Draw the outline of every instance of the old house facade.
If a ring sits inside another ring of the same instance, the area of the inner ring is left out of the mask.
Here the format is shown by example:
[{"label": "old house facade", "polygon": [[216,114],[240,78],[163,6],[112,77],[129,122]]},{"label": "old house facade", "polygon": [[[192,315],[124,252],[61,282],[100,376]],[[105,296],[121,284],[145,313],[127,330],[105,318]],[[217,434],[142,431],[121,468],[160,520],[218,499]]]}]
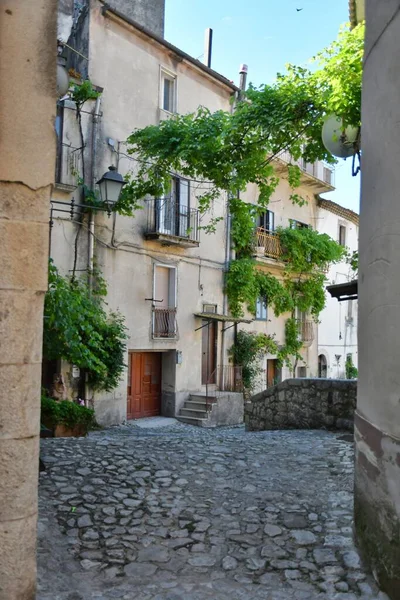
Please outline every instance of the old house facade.
[{"label": "old house facade", "polygon": [[[83,32],[83,46],[87,48],[87,61],[79,56],[73,62],[102,94],[98,99],[86,102],[82,111],[82,125],[85,149],[83,158],[79,149],[82,145],[73,101],[66,99],[59,108],[59,155],[52,217],[51,256],[62,273],[80,272],[91,267],[94,261],[108,284],[107,302],[111,309],[118,309],[125,317],[128,330],[126,376],[112,393],[95,393],[94,404],[98,420],[102,423],[118,423],[125,419],[158,414],[175,415],[191,391],[201,391],[217,367],[228,364],[227,349],[232,342],[232,331],[225,334],[223,325],[212,317],[206,322],[200,317],[204,312],[219,315],[227,312],[223,281],[227,258],[226,217],[220,222],[214,235],[206,235],[200,228],[207,223],[207,217],[200,219],[196,203],[196,192],[201,183],[187,180],[172,174],[171,194],[167,198],[146,200],[133,217],[97,213],[92,223],[59,211],[60,202],[79,202],[78,175],[92,188],[109,166],[114,165],[122,175],[135,172],[138,163],[126,151],[125,141],[133,130],[173,117],[173,113],[192,113],[201,105],[211,110],[231,110],[231,99],[238,89],[226,79],[165,41],[124,14],[95,1],[76,18],[75,31]],[[213,216],[225,217],[226,199],[220,197],[213,207]],[[73,370],[71,365],[64,365],[65,381],[73,388]],[[75,32],[75,49],[79,51],[79,38]]]},{"label": "old house facade", "polygon": [[[256,317],[246,314],[243,320],[231,318],[224,288],[224,274],[232,258],[226,197],[217,198],[209,216],[200,216],[196,198],[205,182],[189,181],[171,172],[171,190],[169,196],[161,199],[147,198],[133,216],[97,212],[93,218],[82,217],[70,204],[81,202],[79,178],[92,190],[111,164],[123,175],[136,173],[137,161],[127,152],[126,139],[132,131],[173,117],[174,113],[187,114],[204,105],[211,111],[232,109],[232,102],[239,90],[233,83],[164,40],[156,26],[159,2],[154,13],[139,13],[146,26],[132,19],[121,3],[106,5],[100,0],[92,0],[74,13],[74,28],[66,55],[74,74],[90,80],[100,94],[97,99],[87,101],[81,110],[82,141],[74,103],[68,98],[59,103],[57,126],[59,146],[52,210],[51,256],[62,274],[81,273],[95,264],[108,284],[107,301],[110,309],[119,310],[125,318],[128,334],[125,376],[113,392],[92,394],[79,379],[80,371],[67,364],[61,365],[70,395],[84,394],[94,406],[98,420],[103,424],[119,423],[125,419],[162,414],[166,416],[177,416],[190,394],[204,394],[208,386],[231,387],[237,375],[229,360],[229,351],[238,328],[273,334],[278,343],[284,343],[285,314],[276,319],[264,299],[259,299]],[[292,158],[284,152],[274,162],[282,179],[272,198],[269,210],[257,219],[255,237],[256,256],[259,268],[280,276],[284,269],[276,229],[280,227],[316,227],[317,208],[316,194],[333,190],[333,172],[323,163],[312,165],[299,162],[302,174],[299,192],[307,202],[302,206],[294,205],[289,199],[292,192],[285,177],[286,165]],[[308,315],[298,314],[304,361],[296,367],[296,376],[317,375],[318,366],[317,327]],[[264,374],[258,385],[263,388],[291,375],[289,368],[278,366],[276,356],[267,356],[262,366]],[[211,217],[221,217],[214,234],[207,234],[202,230]],[[257,186],[250,186],[242,199],[257,204]]]},{"label": "old house facade", "polygon": [[[341,302],[326,293],[326,305],[319,318],[318,331],[318,376],[332,378],[346,378],[346,358],[357,368],[358,360],[357,331],[357,317],[358,309],[357,298]],[[359,218],[356,213],[329,200],[318,198],[318,205],[317,229],[321,233],[325,233],[345,247],[350,255],[358,250],[358,230]],[[331,265],[327,274],[329,285],[342,284],[352,280],[356,277],[348,262],[345,259],[339,263]]]}]

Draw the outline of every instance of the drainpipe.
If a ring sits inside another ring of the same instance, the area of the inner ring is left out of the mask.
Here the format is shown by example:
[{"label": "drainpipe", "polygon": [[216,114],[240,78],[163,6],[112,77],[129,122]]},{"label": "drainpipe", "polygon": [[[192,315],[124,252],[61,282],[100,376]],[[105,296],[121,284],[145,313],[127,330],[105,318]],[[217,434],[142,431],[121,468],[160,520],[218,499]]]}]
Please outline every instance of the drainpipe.
[{"label": "drainpipe", "polygon": [[[95,183],[96,181],[95,172],[97,153],[97,127],[99,120],[100,112],[101,96],[97,96],[95,106],[93,113],[92,122],[92,140],[91,173],[91,189],[94,190]],[[95,221],[94,213],[92,210],[89,217],[88,237],[88,260],[89,282],[90,289],[92,288],[93,282],[93,278],[92,274],[94,265],[94,243]]]}]

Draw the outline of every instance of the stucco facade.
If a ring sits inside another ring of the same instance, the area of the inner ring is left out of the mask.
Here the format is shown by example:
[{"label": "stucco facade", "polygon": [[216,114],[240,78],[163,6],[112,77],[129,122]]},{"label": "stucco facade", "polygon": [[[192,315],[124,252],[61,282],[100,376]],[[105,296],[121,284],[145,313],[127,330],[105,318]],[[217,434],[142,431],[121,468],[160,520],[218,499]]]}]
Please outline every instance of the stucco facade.
[{"label": "stucco facade", "polygon": [[399,313],[400,279],[398,269],[400,250],[399,226],[400,210],[398,195],[400,172],[398,167],[399,145],[398,125],[400,118],[399,94],[400,78],[400,66],[397,58],[400,34],[400,0],[384,2],[366,0],[365,4],[366,14],[366,29],[362,105],[362,179],[361,186],[359,296],[359,326],[358,330],[359,364],[358,397],[355,424],[356,432],[355,522],[358,541],[380,584],[393,600],[400,600],[400,374],[398,362],[400,351]]},{"label": "stucco facade", "polygon": [[[351,354],[353,364],[357,368],[358,360],[357,333],[358,307],[356,299],[340,302],[326,293],[326,305],[319,318],[318,331],[318,344],[319,376],[331,378],[346,378],[345,364],[347,355]],[[326,233],[333,239],[344,246],[350,254],[358,250],[358,223],[359,219],[357,214],[328,200],[320,199],[318,203],[317,230],[321,233]],[[331,265],[327,274],[328,281],[330,285],[343,283],[353,280],[357,276],[344,259],[341,263]]]},{"label": "stucco facade", "polygon": [[[216,342],[205,340],[204,320],[193,315],[211,310],[221,315],[229,313],[224,288],[224,273],[231,256],[226,197],[217,198],[212,208],[212,217],[222,217],[214,234],[206,234],[199,226],[206,226],[211,216],[204,216],[198,221],[196,194],[201,183],[178,180],[180,195],[185,194],[185,210],[189,208],[190,240],[176,234],[176,218],[163,232],[149,231],[154,224],[154,212],[158,205],[154,199],[147,199],[133,217],[96,213],[94,228],[84,219],[77,247],[77,273],[88,268],[93,242],[95,260],[108,284],[108,306],[124,314],[129,335],[126,358],[127,370],[117,389],[108,394],[96,393],[93,400],[98,420],[104,424],[117,423],[130,416],[129,405],[132,372],[139,353],[159,354],[161,365],[161,414],[175,416],[190,393],[203,392],[214,369],[229,367],[229,351],[234,339],[234,329],[219,321],[211,329]],[[239,91],[231,82],[119,13],[104,7],[104,3],[94,0],[86,16],[84,46],[89,39],[86,72],[93,84],[102,92],[99,101],[86,102],[82,120],[85,142],[85,180],[91,188],[111,164],[123,175],[136,172],[137,162],[127,152],[126,139],[133,130],[171,118],[171,111],[186,114],[204,105],[211,111],[232,109],[232,97]],[[274,228],[288,226],[291,220],[315,228],[317,209],[315,194],[332,189],[331,173],[320,163],[316,165],[302,165],[303,173],[299,192],[307,201],[303,207],[293,205],[289,198],[291,190],[283,175],[269,207],[275,218]],[[73,103],[67,100],[60,111],[62,155],[59,159],[58,182],[52,200],[79,201],[79,190],[75,189],[77,171],[81,173],[80,141]],[[80,220],[54,210],[53,217],[51,255],[64,275],[70,273],[74,262],[75,242]],[[254,331],[276,334],[277,341],[284,342],[284,324],[288,314],[275,319],[270,309],[268,319],[238,326]],[[312,335],[305,343],[301,376],[317,374],[317,329],[311,323]],[[257,248],[258,267],[282,275],[283,264],[275,258],[266,257],[262,247]],[[174,323],[175,331],[162,337],[155,331],[163,306]],[[243,196],[246,201],[257,203],[258,189],[251,185]],[[283,174],[288,157],[284,153],[276,162],[277,169]],[[165,98],[164,78],[172,82],[173,96]],[[169,279],[168,288],[160,288],[159,276]],[[213,359],[205,367],[204,356],[210,353]],[[259,382],[261,390],[268,384],[264,375]],[[279,377],[287,378],[290,374],[285,367]],[[165,223],[165,210],[156,216]],[[264,374],[268,367],[267,361],[277,357],[265,357]],[[171,102],[171,110],[165,110],[165,101]],[[73,370],[66,366],[66,380]]]}]

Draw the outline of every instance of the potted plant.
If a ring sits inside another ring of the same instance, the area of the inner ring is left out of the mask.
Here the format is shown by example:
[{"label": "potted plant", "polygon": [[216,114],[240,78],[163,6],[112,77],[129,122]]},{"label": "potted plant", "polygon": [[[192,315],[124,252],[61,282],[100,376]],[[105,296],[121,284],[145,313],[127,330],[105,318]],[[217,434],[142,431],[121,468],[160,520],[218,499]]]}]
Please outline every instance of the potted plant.
[{"label": "potted plant", "polygon": [[41,423],[53,431],[54,437],[72,437],[85,436],[89,430],[96,425],[94,411],[69,400],[63,400],[57,401],[42,394],[41,401]]}]

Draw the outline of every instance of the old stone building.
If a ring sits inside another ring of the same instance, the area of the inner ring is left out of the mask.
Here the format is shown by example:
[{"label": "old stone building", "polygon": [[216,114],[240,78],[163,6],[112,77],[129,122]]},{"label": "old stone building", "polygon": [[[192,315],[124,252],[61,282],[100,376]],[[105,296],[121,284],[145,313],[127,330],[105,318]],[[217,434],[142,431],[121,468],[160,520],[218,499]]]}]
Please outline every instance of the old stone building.
[{"label": "old stone building", "polygon": [[[90,394],[99,421],[104,424],[117,423],[125,419],[160,414],[171,416],[177,415],[191,393],[204,394],[209,385],[223,387],[236,376],[228,356],[234,337],[234,319],[230,317],[224,289],[224,274],[231,258],[227,198],[220,197],[214,204],[211,216],[199,216],[196,197],[203,184],[171,174],[172,185],[170,196],[160,199],[146,199],[132,217],[97,212],[92,220],[82,220],[77,212],[72,214],[59,202],[81,202],[77,178],[83,176],[88,187],[94,189],[97,182],[111,164],[123,175],[130,173],[134,176],[138,163],[127,152],[126,139],[134,129],[157,123],[178,113],[194,112],[200,105],[212,110],[232,110],[232,100],[239,90],[232,82],[164,40],[160,3],[149,3],[147,11],[134,13],[124,8],[125,2],[105,3],[94,0],[74,12],[74,26],[66,54],[75,74],[89,79],[101,93],[98,99],[86,102],[81,114],[84,145],[81,141],[74,102],[67,98],[58,105],[58,157],[52,216],[51,256],[63,274],[82,272],[96,263],[108,285],[108,305],[124,314],[129,333],[126,374],[114,392]],[[259,267],[279,275],[283,268],[275,234],[277,226],[316,227],[317,209],[315,194],[332,190],[332,171],[321,163],[310,165],[299,163],[302,170],[301,193],[308,202],[302,207],[294,206],[289,199],[291,191],[284,176],[272,199],[271,208],[260,218],[255,236]],[[304,343],[304,362],[298,369],[298,376],[317,375],[317,331],[309,316],[298,314]],[[256,318],[246,314],[244,327],[253,331],[276,334],[277,341],[283,342],[285,315],[276,320],[261,298]],[[260,380],[261,388],[289,375],[288,369],[279,370],[275,356],[269,356],[263,366],[265,377]],[[72,365],[62,366],[70,393],[76,393],[77,386]],[[207,234],[202,230],[211,217],[221,217],[215,234]],[[276,161],[277,171],[283,172],[290,157],[283,153]],[[247,189],[245,199],[256,204],[258,193],[256,186]]]}]

